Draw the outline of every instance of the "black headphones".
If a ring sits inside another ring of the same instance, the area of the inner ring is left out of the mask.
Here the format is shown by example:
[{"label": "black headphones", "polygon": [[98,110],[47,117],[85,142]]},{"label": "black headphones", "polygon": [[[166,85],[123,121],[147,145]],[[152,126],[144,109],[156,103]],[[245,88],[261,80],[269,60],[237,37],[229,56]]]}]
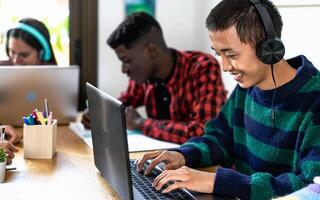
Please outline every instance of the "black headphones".
[{"label": "black headphones", "polygon": [[285,52],[285,48],[282,42],[279,38],[276,37],[274,27],[271,18],[266,9],[262,4],[260,0],[249,0],[249,1],[255,8],[263,24],[264,29],[265,31],[266,37],[262,39],[257,43],[256,50],[256,54],[259,60],[266,64],[271,65],[272,65],[280,61],[284,56]]}]

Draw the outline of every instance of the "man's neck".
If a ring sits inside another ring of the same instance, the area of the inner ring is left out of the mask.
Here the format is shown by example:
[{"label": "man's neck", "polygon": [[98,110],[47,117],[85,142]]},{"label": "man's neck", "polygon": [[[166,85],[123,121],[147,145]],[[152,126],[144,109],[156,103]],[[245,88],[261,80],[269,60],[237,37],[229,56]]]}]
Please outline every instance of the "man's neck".
[{"label": "man's neck", "polygon": [[158,68],[157,74],[156,72],[155,77],[163,81],[165,81],[171,73],[171,71],[174,67],[176,63],[175,62],[175,55],[168,49],[163,51],[162,50],[161,54],[158,59],[157,70]]},{"label": "man's neck", "polygon": [[[280,61],[280,62],[273,65],[273,70],[274,76],[276,83],[276,87],[278,88],[294,79],[294,78],[296,75],[296,69],[292,68],[284,59]],[[273,81],[271,72],[272,68],[270,66],[270,72],[268,76],[269,76],[267,83],[260,87],[259,88],[263,90],[267,90],[274,89],[274,83]]]}]

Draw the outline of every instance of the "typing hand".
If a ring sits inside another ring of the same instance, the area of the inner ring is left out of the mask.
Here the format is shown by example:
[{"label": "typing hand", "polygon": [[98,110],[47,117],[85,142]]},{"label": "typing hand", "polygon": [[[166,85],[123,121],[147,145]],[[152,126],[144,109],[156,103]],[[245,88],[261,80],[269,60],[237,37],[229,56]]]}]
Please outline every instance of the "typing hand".
[{"label": "typing hand", "polygon": [[87,109],[82,116],[81,123],[83,124],[86,129],[91,129],[90,123],[90,119],[89,112]]},{"label": "typing hand", "polygon": [[[164,162],[160,162],[162,163],[157,164],[155,168],[155,170],[159,171],[158,175],[163,171],[165,167],[165,163]],[[147,164],[144,164],[142,168],[139,172],[139,173],[144,175],[145,173],[145,171],[151,162],[151,160],[147,160],[147,162],[146,162]],[[137,159],[135,164],[137,165],[137,161],[138,161]],[[148,176],[152,174],[150,174],[150,173],[146,175]]]},{"label": "typing hand", "polygon": [[11,143],[14,144],[18,143],[21,139],[22,138],[22,134],[19,133],[16,129],[11,126],[7,125],[6,127],[5,125],[5,131],[7,140]]},{"label": "typing hand", "polygon": [[7,163],[9,166],[12,162],[13,157],[14,159],[14,152],[17,152],[18,150],[19,149],[9,142],[5,141],[4,141],[5,142],[0,142],[0,148],[4,149],[4,150],[8,156],[7,157]]},{"label": "typing hand", "polygon": [[[189,167],[184,166],[176,170],[166,170],[164,171],[157,177],[155,179],[152,186],[157,190],[162,192],[163,193],[167,193],[179,188],[183,188],[197,192],[206,193],[212,193],[214,187],[215,173],[213,173],[205,172],[189,168]],[[165,187],[165,189],[162,188]]]},{"label": "typing hand", "polygon": [[166,163],[165,164],[164,168],[165,170],[170,169],[177,169],[185,165],[185,160],[184,156],[180,153],[175,151],[159,151],[155,152],[149,153],[144,154],[141,158],[138,159],[137,164],[137,171],[141,171],[144,165],[147,161],[148,160],[153,159],[145,170],[144,174],[146,175],[157,165],[162,162]]},{"label": "typing hand", "polygon": [[141,116],[134,108],[130,107],[126,107],[125,113],[126,117],[127,128],[131,130],[142,130],[144,120]]}]

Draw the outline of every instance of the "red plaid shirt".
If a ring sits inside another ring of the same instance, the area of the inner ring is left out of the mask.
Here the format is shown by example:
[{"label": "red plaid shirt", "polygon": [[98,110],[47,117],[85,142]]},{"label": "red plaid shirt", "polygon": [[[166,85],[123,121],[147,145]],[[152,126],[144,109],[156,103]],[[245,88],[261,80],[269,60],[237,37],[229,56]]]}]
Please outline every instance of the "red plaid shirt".
[{"label": "red plaid shirt", "polygon": [[155,138],[181,144],[185,142],[190,138],[194,136],[201,136],[204,132],[204,123],[209,120],[215,117],[226,100],[226,94],[220,73],[220,68],[216,60],[210,55],[195,51],[180,52],[174,50],[177,56],[175,69],[172,76],[166,84],[171,99],[169,108],[170,116],[170,120],[157,120],[157,111],[155,103],[154,85],[151,83],[136,84],[133,80],[129,80],[129,85],[126,91],[122,93],[119,99],[125,104],[136,108],[145,104],[148,117],[144,122],[142,131],[146,135]]}]

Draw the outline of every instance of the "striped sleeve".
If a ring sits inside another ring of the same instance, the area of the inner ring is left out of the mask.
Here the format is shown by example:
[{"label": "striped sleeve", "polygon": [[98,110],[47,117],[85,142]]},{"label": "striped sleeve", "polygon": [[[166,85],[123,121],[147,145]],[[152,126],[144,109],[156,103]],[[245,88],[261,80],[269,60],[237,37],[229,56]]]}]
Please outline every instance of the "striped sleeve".
[{"label": "striped sleeve", "polygon": [[[295,149],[289,150],[286,152],[293,152],[293,157],[283,157],[283,163],[292,164],[292,170],[280,169],[287,165],[279,165],[269,160],[260,160],[266,163],[265,170],[251,172],[247,172],[230,168],[230,166],[238,161],[235,152],[234,145],[242,141],[234,141],[234,134],[238,131],[234,128],[234,100],[235,98],[233,93],[216,119],[212,120],[206,124],[204,136],[191,139],[179,149],[175,150],[182,153],[186,159],[186,164],[191,167],[209,166],[218,164],[222,166],[217,169],[214,187],[214,194],[224,196],[237,197],[241,199],[270,199],[277,196],[282,196],[297,190],[312,182],[313,177],[320,175],[320,115],[314,112],[317,102],[314,103],[312,114],[305,115],[304,123],[309,122],[301,126],[305,130],[300,130],[300,134],[297,136]],[[250,165],[248,169],[253,168],[257,160],[250,160]],[[262,149],[263,154],[261,158],[268,159],[267,152]],[[241,139],[250,140],[250,136],[247,135]],[[275,171],[287,171],[276,174]],[[267,163],[271,163],[270,164],[270,170]]]},{"label": "striped sleeve", "polygon": [[243,199],[270,199],[276,196],[282,196],[293,192],[303,187],[312,182],[313,178],[320,175],[320,139],[319,135],[320,131],[320,126],[316,120],[319,119],[320,115],[315,115],[309,126],[304,132],[304,138],[301,145],[299,154],[296,159],[299,159],[298,163],[293,172],[288,173],[284,173],[274,176],[272,174],[260,172],[251,174],[250,176],[235,171],[231,169],[224,168],[220,168],[217,170],[214,189],[214,193],[220,195],[226,195]]},{"label": "striped sleeve", "polygon": [[195,137],[191,138],[188,142],[182,145],[179,149],[175,149],[183,154],[186,159],[186,165],[192,167],[198,167],[216,165],[218,164],[226,166],[230,166],[232,162],[233,151],[233,130],[231,125],[232,123],[232,119],[234,103],[234,98],[235,96],[233,92],[226,103],[222,108],[220,112],[217,117],[207,122],[205,126],[205,134],[201,137]]}]

